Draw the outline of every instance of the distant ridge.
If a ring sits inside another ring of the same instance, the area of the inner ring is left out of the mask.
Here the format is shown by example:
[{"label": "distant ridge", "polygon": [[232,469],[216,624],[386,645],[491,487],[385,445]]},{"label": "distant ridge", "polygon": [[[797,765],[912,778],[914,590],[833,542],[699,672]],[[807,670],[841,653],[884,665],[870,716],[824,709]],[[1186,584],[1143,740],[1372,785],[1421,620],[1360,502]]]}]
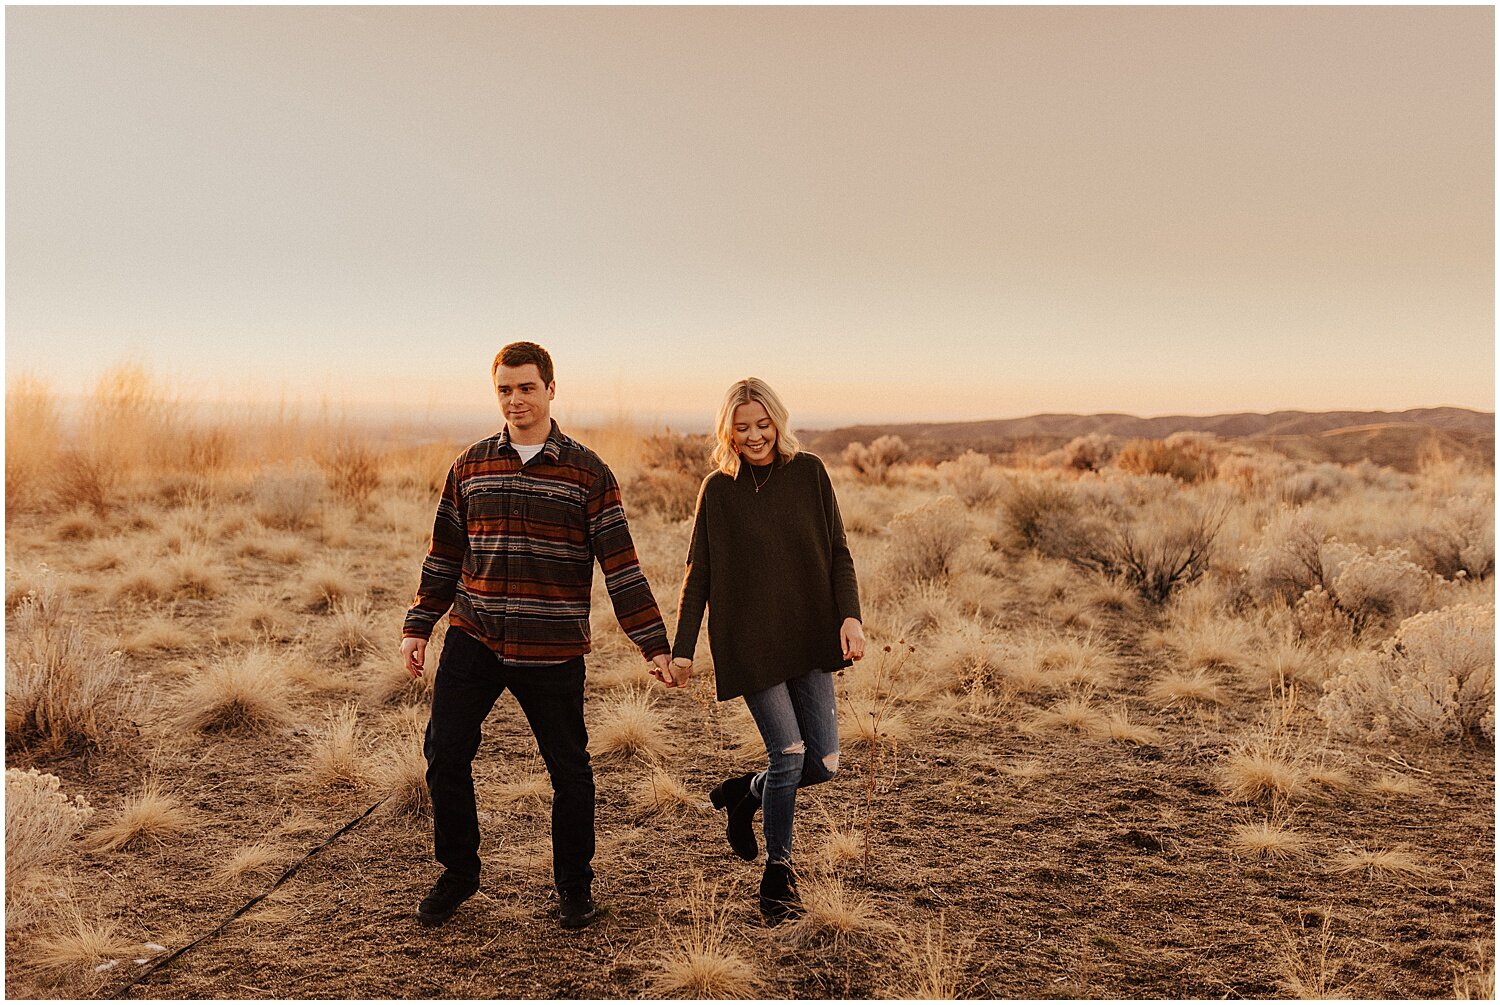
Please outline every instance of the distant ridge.
[{"label": "distant ridge", "polygon": [[940,460],[970,449],[999,454],[1042,452],[1062,446],[1073,438],[1095,433],[1120,438],[1164,438],[1178,432],[1207,432],[1226,439],[1245,439],[1293,457],[1346,463],[1363,458],[1403,470],[1413,470],[1422,452],[1437,449],[1494,465],[1495,413],[1452,407],[1436,407],[1393,412],[1363,411],[1236,413],[1205,416],[1168,416],[1145,418],[1120,413],[1035,415],[1022,418],[952,423],[924,423],[854,426],[802,433],[810,449],[830,456],[840,453],[850,442],[868,442],[883,435],[899,435],[917,456]]}]

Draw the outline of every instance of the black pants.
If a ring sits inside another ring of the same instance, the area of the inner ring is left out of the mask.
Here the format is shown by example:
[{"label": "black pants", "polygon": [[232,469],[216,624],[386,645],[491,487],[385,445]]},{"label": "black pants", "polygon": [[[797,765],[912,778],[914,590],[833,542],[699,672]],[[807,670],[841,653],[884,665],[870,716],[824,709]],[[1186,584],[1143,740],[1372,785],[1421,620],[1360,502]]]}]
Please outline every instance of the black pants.
[{"label": "black pants", "polygon": [[546,668],[505,666],[487,646],[455,628],[448,632],[434,683],[431,715],[424,742],[428,784],[433,806],[435,859],[458,876],[475,879],[480,875],[480,838],[471,765],[481,740],[481,726],[501,693],[509,687],[527,718],[553,785],[552,824],[554,882],[558,889],[577,888],[593,878],[595,790],[583,713],[585,667],[582,657]]}]

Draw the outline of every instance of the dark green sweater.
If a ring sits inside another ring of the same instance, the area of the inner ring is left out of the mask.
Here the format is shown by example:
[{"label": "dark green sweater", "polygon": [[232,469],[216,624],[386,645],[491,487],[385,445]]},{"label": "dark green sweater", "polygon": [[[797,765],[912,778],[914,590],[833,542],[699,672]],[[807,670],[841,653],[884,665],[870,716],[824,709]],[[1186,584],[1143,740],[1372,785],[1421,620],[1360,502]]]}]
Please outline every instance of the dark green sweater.
[{"label": "dark green sweater", "polygon": [[700,490],[680,602],[674,656],[692,659],[706,604],[709,615],[708,630],[720,701],[755,692],[815,670],[831,670],[850,665],[842,656],[839,632],[844,618],[860,618],[856,575],[831,482],[820,458],[801,452],[790,461],[754,471],[762,486],[757,494],[750,464],[743,464],[736,479],[717,471],[707,477]]}]

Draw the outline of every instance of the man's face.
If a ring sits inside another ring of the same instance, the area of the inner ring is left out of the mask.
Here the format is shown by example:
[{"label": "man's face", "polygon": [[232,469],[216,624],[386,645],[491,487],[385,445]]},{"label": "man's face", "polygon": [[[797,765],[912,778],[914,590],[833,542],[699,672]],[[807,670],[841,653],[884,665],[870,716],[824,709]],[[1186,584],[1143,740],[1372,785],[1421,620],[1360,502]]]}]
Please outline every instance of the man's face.
[{"label": "man's face", "polygon": [[495,370],[494,382],[498,400],[504,419],[514,432],[531,433],[550,429],[550,403],[555,393],[555,381],[552,385],[543,384],[537,364],[529,363],[515,368],[503,364]]}]

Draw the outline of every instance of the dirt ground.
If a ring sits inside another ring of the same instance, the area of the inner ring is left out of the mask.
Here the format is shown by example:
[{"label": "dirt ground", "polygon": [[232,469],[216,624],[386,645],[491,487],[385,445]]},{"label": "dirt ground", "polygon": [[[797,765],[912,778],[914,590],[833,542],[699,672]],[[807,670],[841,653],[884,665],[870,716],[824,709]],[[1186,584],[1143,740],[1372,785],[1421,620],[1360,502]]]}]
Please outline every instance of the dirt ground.
[{"label": "dirt ground", "polygon": [[[1097,626],[1123,656],[1125,673],[1108,698],[1128,701],[1134,720],[1162,731],[1158,745],[1114,742],[1026,726],[1044,698],[1003,700],[975,710],[908,706],[909,737],[879,750],[872,786],[870,748],[850,742],[837,779],[799,795],[797,861],[812,864],[831,824],[865,831],[869,857],[839,867],[848,885],[874,903],[876,923],[798,943],[761,923],[753,901],[760,865],[735,859],[705,794],[726,775],[756,767],[755,753],[735,745],[704,673],[689,692],[653,692],[674,746],[662,766],[698,798],[695,805],[644,813],[628,794],[651,769],[638,757],[598,756],[596,893],[605,915],[583,932],[562,932],[553,917],[547,801],[503,797],[504,784],[541,768],[530,734],[512,698],[501,697],[474,765],[484,837],[484,887],[446,926],[420,928],[412,913],[436,875],[429,821],[378,810],[302,865],[290,881],[215,937],[144,976],[127,998],[615,998],[648,995],[665,947],[691,922],[688,893],[698,881],[716,885],[728,904],[727,946],[755,967],[760,998],[856,998],[911,995],[912,937],[940,922],[964,998],[1196,998],[1284,996],[1299,965],[1317,968],[1330,991],[1361,998],[1451,997],[1456,973],[1479,966],[1477,942],[1494,940],[1494,749],[1472,743],[1393,750],[1326,741],[1357,781],[1393,769],[1419,782],[1415,794],[1380,796],[1359,785],[1298,799],[1289,820],[1309,841],[1307,852],[1276,861],[1240,857],[1227,848],[1232,826],[1264,818],[1261,808],[1228,800],[1214,768],[1219,757],[1262,717],[1264,701],[1239,692],[1225,706],[1152,706],[1141,695],[1160,658],[1139,645],[1144,622],[1102,611]],[[292,723],[262,735],[169,736],[149,726],[111,755],[40,758],[13,751],[7,766],[36,766],[60,776],[64,792],[85,792],[104,820],[154,772],[206,823],[197,833],[134,851],[72,851],[64,862],[85,911],[114,923],[131,943],[177,948],[209,932],[382,795],[374,786],[332,788],[312,782],[307,761],[330,704],[357,690],[352,663],[328,657],[329,690],[299,697]],[[8,997],[109,997],[147,969],[128,958],[100,973],[89,965],[48,972],[28,966],[35,932],[7,938]],[[1334,872],[1331,856],[1357,848],[1406,848],[1431,870],[1416,877]],[[238,847],[267,841],[279,856],[273,867],[226,882],[215,871]],[[160,684],[166,705],[191,649],[136,657],[137,672]],[[230,599],[181,600],[175,611],[184,624],[212,626]],[[95,598],[98,627],[122,633],[136,608]],[[274,582],[284,574],[263,559],[241,558],[237,582]],[[401,612],[410,584],[369,586],[371,604]],[[401,709],[366,707],[370,754]],[[590,685],[590,726],[619,688]],[[35,558],[22,525],[12,527],[12,562]],[[1016,608],[995,629],[1035,623],[1044,612]],[[590,659],[591,678],[628,656],[613,650]],[[666,528],[662,551],[672,551],[678,529]],[[1013,573],[997,565],[996,589]]]}]

